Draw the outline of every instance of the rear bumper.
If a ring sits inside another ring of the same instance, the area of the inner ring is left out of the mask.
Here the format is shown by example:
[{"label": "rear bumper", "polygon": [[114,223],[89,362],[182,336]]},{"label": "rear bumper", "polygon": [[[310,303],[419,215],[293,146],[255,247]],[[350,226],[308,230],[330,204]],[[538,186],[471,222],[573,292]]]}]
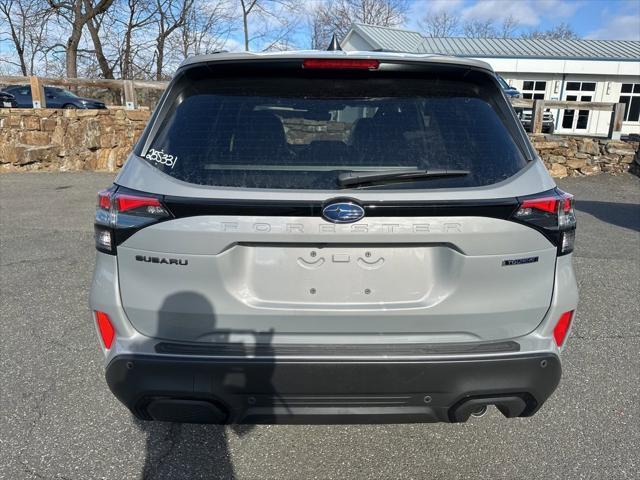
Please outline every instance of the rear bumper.
[{"label": "rear bumper", "polygon": [[169,355],[116,355],[107,366],[106,375],[108,385],[119,400],[140,419],[203,423],[375,423],[454,422],[466,421],[471,413],[484,405],[496,405],[506,417],[529,416],[536,412],[557,387],[561,374],[560,360],[554,353],[537,353],[440,360],[361,360],[351,359],[288,360],[280,358],[188,358]]}]

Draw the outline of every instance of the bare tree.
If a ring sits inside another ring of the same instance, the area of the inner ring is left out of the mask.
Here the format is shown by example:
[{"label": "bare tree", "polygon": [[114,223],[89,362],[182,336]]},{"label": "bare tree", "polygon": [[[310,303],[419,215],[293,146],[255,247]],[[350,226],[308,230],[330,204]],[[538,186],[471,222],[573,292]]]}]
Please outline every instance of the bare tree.
[{"label": "bare tree", "polygon": [[419,26],[424,33],[426,35],[430,37],[450,37],[459,34],[459,20],[457,16],[445,10],[441,10],[434,12],[428,12],[426,16],[419,22]]},{"label": "bare tree", "polygon": [[[88,20],[87,25],[94,47],[94,53],[99,67],[104,78],[114,79],[114,69],[116,66],[116,62],[110,63],[105,54],[100,34],[99,33],[104,19],[104,13]],[[91,0],[84,0],[87,5]]]},{"label": "bare tree", "polygon": [[163,80],[163,70],[165,58],[165,47],[167,40],[175,30],[183,26],[186,20],[188,14],[193,4],[193,0],[156,0],[156,5],[157,9],[155,15],[157,27],[157,31],[155,51],[155,63],[156,69],[155,74],[156,80]]},{"label": "bare tree", "polygon": [[120,54],[118,55],[119,61],[120,74],[123,79],[134,79],[135,59],[139,50],[144,48],[144,42],[134,42],[134,37],[137,31],[145,29],[154,22],[154,3],[149,0],[121,0],[125,3],[123,10],[123,14],[117,21],[122,32],[122,41],[117,44]]},{"label": "bare tree", "polygon": [[357,23],[390,27],[397,27],[403,24],[408,7],[406,0],[330,0],[317,4],[308,14],[312,48],[326,48],[333,34],[342,39],[347,34],[352,24]]},{"label": "bare tree", "polygon": [[175,46],[174,50],[180,53],[181,60],[191,55],[205,54],[220,49],[224,44],[233,30],[234,12],[229,3],[223,0],[210,1],[206,2],[196,2],[190,10],[174,41]]},{"label": "bare tree", "polygon": [[545,31],[536,30],[532,30],[522,35],[523,38],[534,39],[561,40],[568,40],[580,38],[578,34],[570,28],[572,27],[565,23],[561,23]]},{"label": "bare tree", "polygon": [[491,38],[496,36],[496,30],[494,24],[492,20],[471,20],[473,21],[466,22],[463,27],[463,34],[465,37],[476,38]]},{"label": "bare tree", "polygon": [[499,34],[501,38],[510,38],[514,37],[516,32],[520,26],[519,22],[514,16],[510,15],[504,19],[501,25]]},{"label": "bare tree", "polygon": [[86,24],[97,16],[105,12],[113,2],[113,0],[47,0],[52,9],[69,23],[71,28],[65,49],[66,53],[66,73],[67,77],[74,78],[78,76],[78,51],[84,28]]},{"label": "bare tree", "polygon": [[249,20],[249,16],[258,4],[259,0],[240,0],[240,3],[242,15],[243,28],[244,40],[244,47],[245,51],[249,51],[249,27],[248,22]]},{"label": "bare tree", "polygon": [[303,5],[298,0],[240,0],[240,5],[245,51],[249,50],[252,42],[260,40],[264,43],[262,50],[281,49],[283,45],[290,46],[291,38],[298,26]]},{"label": "bare tree", "polygon": [[46,47],[45,43],[46,39],[47,21],[51,14],[48,5],[41,0],[5,0],[0,2],[0,18],[4,27],[0,31],[0,40],[7,38],[13,43],[17,55],[17,59],[4,58],[4,60],[19,67],[23,76],[33,74],[36,57],[45,53]]},{"label": "bare tree", "polygon": [[[157,12],[156,0],[114,0],[112,6],[104,13],[96,17],[87,23],[88,38],[82,38],[87,47],[82,49],[79,58],[79,68],[83,75],[100,76],[107,78],[153,78],[154,74]],[[91,43],[94,49],[88,48]]]},{"label": "bare tree", "polygon": [[312,49],[322,49],[326,48],[334,33],[340,38],[344,38],[352,22],[348,18],[337,15],[332,8],[333,2],[329,4],[317,4],[314,9],[308,13],[308,27],[310,32]]}]

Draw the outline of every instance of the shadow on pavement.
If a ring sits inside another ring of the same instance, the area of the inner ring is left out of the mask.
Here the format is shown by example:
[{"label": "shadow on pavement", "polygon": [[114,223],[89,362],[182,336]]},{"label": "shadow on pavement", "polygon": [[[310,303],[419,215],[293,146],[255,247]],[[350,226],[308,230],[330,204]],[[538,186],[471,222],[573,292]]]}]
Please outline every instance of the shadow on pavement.
[{"label": "shadow on pavement", "polygon": [[227,446],[227,437],[224,425],[199,425],[161,422],[134,421],[147,437],[146,454],[144,468],[140,478],[145,480],[166,479],[202,479],[231,480],[235,477]]},{"label": "shadow on pavement", "polygon": [[599,219],[612,225],[636,231],[640,231],[640,205],[637,204],[578,200],[576,202],[576,209],[589,214]]},{"label": "shadow on pavement", "polygon": [[[180,331],[205,336],[210,340],[191,345],[207,348],[219,348],[234,352],[233,366],[222,369],[211,369],[204,372],[193,373],[193,384],[199,383],[198,391],[180,393],[181,396],[211,401],[218,405],[232,405],[235,397],[242,398],[241,405],[251,404],[258,408],[262,417],[270,418],[277,393],[272,383],[273,367],[272,332],[243,331],[239,333],[253,336],[254,343],[249,345],[231,340],[231,331],[216,328],[216,315],[212,304],[200,293],[182,291],[166,298],[158,313],[156,338],[180,338]],[[159,422],[135,420],[136,424],[146,435],[146,458],[141,478],[145,480],[156,479],[202,479],[233,480],[235,475],[228,448],[228,432],[230,428],[239,438],[251,432],[254,426],[249,424],[232,424],[227,427],[223,425]],[[231,421],[237,421],[243,413],[230,414]],[[255,368],[256,360],[259,356],[260,368]],[[184,375],[192,375],[191,370]]]}]

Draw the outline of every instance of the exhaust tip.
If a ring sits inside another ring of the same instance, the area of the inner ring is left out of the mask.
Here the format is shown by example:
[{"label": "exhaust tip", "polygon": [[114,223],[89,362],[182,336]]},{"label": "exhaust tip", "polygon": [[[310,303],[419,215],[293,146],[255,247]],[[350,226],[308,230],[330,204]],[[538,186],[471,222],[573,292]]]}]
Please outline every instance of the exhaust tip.
[{"label": "exhaust tip", "polygon": [[472,411],[470,415],[474,417],[479,418],[483,417],[487,413],[488,409],[487,405],[484,405],[482,406],[476,410]]},{"label": "exhaust tip", "polygon": [[478,418],[486,414],[488,406],[495,405],[498,409],[505,417],[510,418],[521,416],[526,416],[531,408],[527,401],[528,395],[522,393],[517,395],[504,395],[471,397],[460,401],[449,410],[449,417],[451,422],[464,422],[468,420],[470,416]]}]

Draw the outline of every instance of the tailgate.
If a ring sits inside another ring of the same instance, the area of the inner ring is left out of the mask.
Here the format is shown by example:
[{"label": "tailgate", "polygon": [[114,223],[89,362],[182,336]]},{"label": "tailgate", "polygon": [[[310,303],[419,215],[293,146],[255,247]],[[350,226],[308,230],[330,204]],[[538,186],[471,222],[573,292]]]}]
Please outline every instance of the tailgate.
[{"label": "tailgate", "polygon": [[[557,250],[539,232],[517,223],[489,217],[450,217],[374,218],[347,225],[330,225],[321,218],[308,217],[198,216],[168,221],[140,230],[117,249],[122,301],[132,325],[147,336],[186,341],[216,341],[235,332],[266,332],[288,336],[317,336],[318,342],[336,333],[362,336],[398,334],[433,341],[466,341],[503,339],[527,334],[541,322],[551,301]],[[355,341],[348,335],[334,341]]]}]

